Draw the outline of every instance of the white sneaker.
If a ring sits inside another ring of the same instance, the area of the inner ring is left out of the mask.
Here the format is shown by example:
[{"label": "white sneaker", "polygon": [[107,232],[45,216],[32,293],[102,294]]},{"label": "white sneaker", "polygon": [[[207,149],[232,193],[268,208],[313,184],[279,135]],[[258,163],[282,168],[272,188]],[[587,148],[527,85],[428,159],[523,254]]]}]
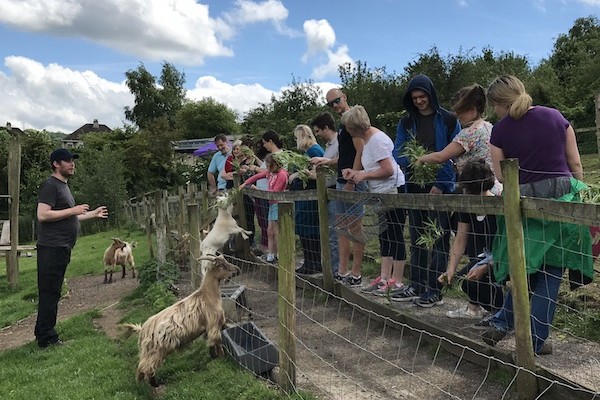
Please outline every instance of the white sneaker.
[{"label": "white sneaker", "polygon": [[467,306],[464,307],[453,311],[448,311],[446,314],[447,317],[452,318],[482,318],[483,316],[483,311],[480,306],[477,311],[473,311]]}]

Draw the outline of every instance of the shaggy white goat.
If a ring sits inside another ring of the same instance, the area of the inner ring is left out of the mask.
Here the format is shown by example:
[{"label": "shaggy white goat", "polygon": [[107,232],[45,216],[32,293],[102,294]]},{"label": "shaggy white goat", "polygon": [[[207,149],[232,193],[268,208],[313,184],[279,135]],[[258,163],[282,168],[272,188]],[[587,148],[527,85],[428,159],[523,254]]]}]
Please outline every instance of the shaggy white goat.
[{"label": "shaggy white goat", "polygon": [[207,344],[210,348],[210,354],[213,358],[224,355],[221,340],[221,331],[226,321],[223,309],[219,285],[220,281],[236,274],[240,271],[238,267],[226,261],[223,256],[209,256],[210,264],[200,288],[188,296],[149,318],[142,326],[135,324],[122,324],[130,331],[139,332],[139,362],[137,370],[137,381],[147,380],[151,386],[157,387],[155,373],[167,355],[179,348],[189,343],[206,332]]},{"label": "shaggy white goat", "polygon": [[[112,275],[116,265],[115,254],[116,251],[124,248],[126,244],[125,242],[118,238],[112,238],[113,243],[105,250],[103,258],[103,262],[105,266],[105,272],[104,283],[112,283]],[[109,271],[110,269],[110,280],[108,277]],[[125,275],[125,271],[123,271],[123,278]]]}]

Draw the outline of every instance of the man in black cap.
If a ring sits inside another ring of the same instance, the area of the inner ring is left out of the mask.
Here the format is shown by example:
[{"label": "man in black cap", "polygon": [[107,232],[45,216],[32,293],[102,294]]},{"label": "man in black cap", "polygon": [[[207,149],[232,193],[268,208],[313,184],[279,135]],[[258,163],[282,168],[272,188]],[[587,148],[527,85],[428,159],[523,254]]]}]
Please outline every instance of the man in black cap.
[{"label": "man in black cap", "polygon": [[66,268],[70,260],[71,251],[75,244],[79,227],[79,221],[95,218],[108,218],[108,211],[105,206],[101,206],[90,212],[88,204],[77,205],[67,184],[68,178],[74,175],[76,154],[72,154],[69,150],[61,148],[52,152],[50,159],[53,174],[40,186],[37,209],[38,229],[37,252],[37,268],[39,301],[38,306],[38,314],[34,333],[38,344],[40,348],[62,344],[55,329],[57,314],[57,310]]}]

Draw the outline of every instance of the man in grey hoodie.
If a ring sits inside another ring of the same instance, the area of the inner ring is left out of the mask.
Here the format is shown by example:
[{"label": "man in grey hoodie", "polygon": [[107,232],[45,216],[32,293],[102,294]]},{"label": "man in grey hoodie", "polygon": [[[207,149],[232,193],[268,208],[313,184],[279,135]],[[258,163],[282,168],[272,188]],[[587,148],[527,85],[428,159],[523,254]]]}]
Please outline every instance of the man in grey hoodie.
[{"label": "man in grey hoodie", "polygon": [[[433,182],[427,182],[422,186],[412,181],[412,172],[410,168],[408,157],[403,155],[406,143],[413,140],[431,152],[440,151],[446,147],[461,129],[460,123],[454,115],[440,106],[434,86],[430,78],[425,75],[417,75],[409,83],[403,99],[404,106],[408,114],[399,121],[396,134],[394,154],[398,163],[406,174],[406,190],[410,193],[445,194],[454,193],[456,175],[451,161],[443,163]],[[430,307],[443,304],[443,302],[437,277],[445,270],[449,246],[450,218],[448,212],[431,212],[424,210],[409,210],[411,249],[410,269],[411,273],[411,282],[405,290],[392,297],[392,300],[402,302],[413,301],[417,306]],[[415,244],[424,231],[425,224],[429,221],[436,221],[437,225],[444,230],[444,234],[435,243],[430,255],[428,249]]]}]

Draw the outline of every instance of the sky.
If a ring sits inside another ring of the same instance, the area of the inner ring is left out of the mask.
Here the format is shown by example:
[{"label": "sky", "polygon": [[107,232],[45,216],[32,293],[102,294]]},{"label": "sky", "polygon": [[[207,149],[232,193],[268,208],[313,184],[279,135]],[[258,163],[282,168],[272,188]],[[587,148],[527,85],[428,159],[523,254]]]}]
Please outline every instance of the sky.
[{"label": "sky", "polygon": [[387,71],[401,73],[409,62],[436,46],[442,55],[455,54],[462,50],[478,53],[485,47],[527,56],[533,65],[550,55],[556,38],[567,33],[577,18],[600,14],[600,0],[280,0],[0,0],[0,125],[10,122],[14,127],[70,133],[95,119],[113,129],[125,125],[124,107],[134,105],[134,99],[125,84],[125,72],[142,64],[158,78],[163,61],[171,62],[186,78],[187,99],[194,100],[211,97],[235,110],[241,119],[251,109],[279,94],[293,81],[311,80],[324,91],[340,85],[338,64],[366,62],[369,67],[386,67]]}]

